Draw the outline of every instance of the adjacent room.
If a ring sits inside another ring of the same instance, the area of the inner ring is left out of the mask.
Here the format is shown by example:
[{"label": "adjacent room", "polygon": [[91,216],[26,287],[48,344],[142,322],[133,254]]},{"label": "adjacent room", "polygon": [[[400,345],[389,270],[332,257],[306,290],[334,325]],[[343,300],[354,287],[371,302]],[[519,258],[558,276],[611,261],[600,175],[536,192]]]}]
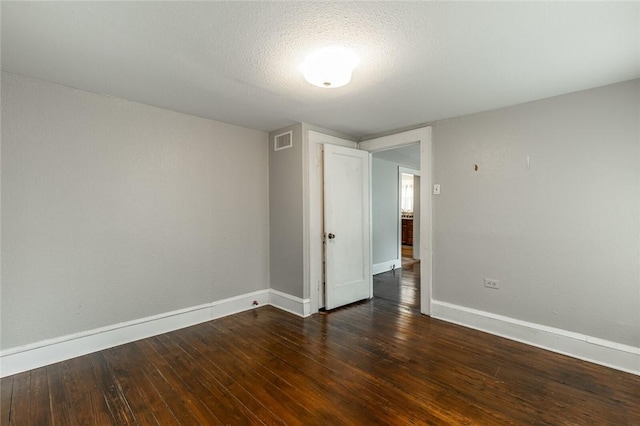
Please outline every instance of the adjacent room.
[{"label": "adjacent room", "polygon": [[333,425],[406,424],[640,424],[640,2],[61,2],[1,1],[0,100],[0,425],[93,424],[230,424]]}]

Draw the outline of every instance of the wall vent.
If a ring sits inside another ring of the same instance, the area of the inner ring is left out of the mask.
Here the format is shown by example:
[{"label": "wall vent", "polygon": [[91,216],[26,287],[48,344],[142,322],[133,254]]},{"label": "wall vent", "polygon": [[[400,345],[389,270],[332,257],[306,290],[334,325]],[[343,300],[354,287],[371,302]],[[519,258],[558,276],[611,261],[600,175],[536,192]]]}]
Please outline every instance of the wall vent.
[{"label": "wall vent", "polygon": [[274,141],[274,151],[276,151],[292,147],[292,131],[288,131],[288,132],[280,134],[275,136]]}]

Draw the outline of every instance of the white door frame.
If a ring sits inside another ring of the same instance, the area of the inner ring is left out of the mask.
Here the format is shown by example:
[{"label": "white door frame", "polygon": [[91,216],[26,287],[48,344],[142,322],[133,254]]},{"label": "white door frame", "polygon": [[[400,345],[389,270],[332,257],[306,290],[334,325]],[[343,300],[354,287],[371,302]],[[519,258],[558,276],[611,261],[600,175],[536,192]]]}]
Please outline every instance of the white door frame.
[{"label": "white door frame", "polygon": [[421,298],[420,303],[420,309],[423,314],[430,315],[432,300],[432,200],[431,189],[433,185],[432,148],[432,130],[431,126],[421,128],[360,142],[358,148],[372,153],[410,145],[420,142],[420,169],[421,173],[420,196],[421,207],[420,212],[420,272],[421,276],[420,285]]}]

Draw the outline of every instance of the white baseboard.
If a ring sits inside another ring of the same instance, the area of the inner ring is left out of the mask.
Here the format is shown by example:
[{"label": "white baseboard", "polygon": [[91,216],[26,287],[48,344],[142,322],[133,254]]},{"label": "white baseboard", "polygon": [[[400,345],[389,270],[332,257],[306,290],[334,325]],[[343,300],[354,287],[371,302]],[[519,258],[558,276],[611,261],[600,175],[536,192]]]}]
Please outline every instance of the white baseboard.
[{"label": "white baseboard", "polygon": [[640,375],[640,348],[617,343],[598,338],[564,330],[519,320],[495,314],[435,300],[431,304],[431,313],[432,317],[489,333],[580,359],[638,375]]},{"label": "white baseboard", "polygon": [[[268,304],[301,317],[310,316],[310,300],[296,297],[270,288],[210,303],[61,337],[5,350],[0,353],[0,378],[90,353],[230,315],[254,308],[253,301],[258,301],[258,306]],[[500,336],[634,374],[640,375],[640,348],[634,347],[580,334],[438,301],[432,301],[431,314],[436,318]]]},{"label": "white baseboard", "polygon": [[269,303],[273,306],[301,317],[308,317],[310,314],[310,299],[303,299],[272,289],[271,288],[269,296]]},{"label": "white baseboard", "polygon": [[0,378],[90,353],[201,323],[254,308],[253,301],[258,301],[258,306],[270,304],[270,290],[266,289],[209,303],[100,328],[47,340],[19,347],[11,348],[0,352]]},{"label": "white baseboard", "polygon": [[400,259],[394,259],[396,260],[392,260],[376,264],[373,265],[372,270],[373,275],[375,275],[392,270],[394,265],[395,265],[395,269],[400,269],[402,264],[402,260]]}]

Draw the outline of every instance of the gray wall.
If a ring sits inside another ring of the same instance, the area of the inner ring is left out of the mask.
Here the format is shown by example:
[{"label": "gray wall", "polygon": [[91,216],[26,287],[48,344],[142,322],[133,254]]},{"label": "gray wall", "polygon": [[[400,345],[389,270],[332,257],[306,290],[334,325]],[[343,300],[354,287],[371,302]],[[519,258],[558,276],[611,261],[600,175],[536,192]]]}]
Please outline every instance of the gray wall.
[{"label": "gray wall", "polygon": [[[434,183],[441,184],[442,194],[434,197],[434,274],[433,297],[438,300],[584,334],[638,347],[640,343],[640,79],[516,106],[439,122],[434,127]],[[491,290],[483,287],[483,278],[500,279],[500,290]],[[530,158],[531,169],[527,169],[526,156]]]},{"label": "gray wall", "polygon": [[[270,250],[270,284],[273,289],[298,297],[303,298],[303,173],[302,124],[298,124],[269,133],[269,186]],[[293,131],[293,147],[274,152],[273,144],[274,136],[289,130]]]},{"label": "gray wall", "polygon": [[398,217],[399,213],[398,198],[398,164],[373,157],[372,162],[372,239],[373,265],[398,259]]},{"label": "gray wall", "polygon": [[3,349],[201,304],[269,287],[269,237],[267,133],[251,130],[5,73],[2,74],[2,272],[1,327]]},{"label": "gray wall", "polygon": [[[270,220],[270,284],[273,289],[304,299],[310,297],[309,268],[305,261],[304,256],[308,249],[305,245],[304,226],[305,212],[305,191],[304,184],[308,185],[304,144],[309,144],[308,132],[313,131],[349,140],[354,140],[349,136],[317,126],[304,123],[298,123],[269,133],[269,178]],[[275,152],[273,146],[274,136],[288,131],[293,130],[293,147]]]}]

